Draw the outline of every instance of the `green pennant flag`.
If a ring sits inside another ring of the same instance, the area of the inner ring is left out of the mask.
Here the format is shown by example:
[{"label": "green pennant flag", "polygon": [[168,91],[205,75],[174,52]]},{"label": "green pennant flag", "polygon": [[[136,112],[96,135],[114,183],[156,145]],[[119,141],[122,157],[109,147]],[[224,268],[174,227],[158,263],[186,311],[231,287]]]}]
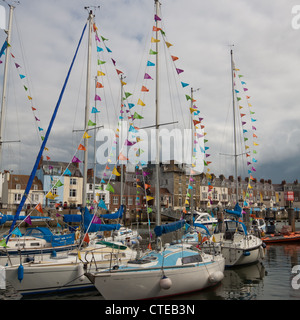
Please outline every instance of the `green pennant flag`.
[{"label": "green pennant flag", "polygon": [[114,188],[108,183],[106,187],[106,189],[107,191],[114,192]]},{"label": "green pennant flag", "polygon": [[102,36],[101,37],[103,41],[106,41],[110,39],[107,39]]},{"label": "green pennant flag", "polygon": [[126,100],[130,95],[131,97],[132,93],[126,92],[124,92],[125,96],[124,98],[123,96],[123,100]]},{"label": "green pennant flag", "polygon": [[187,193],[187,196],[190,197],[191,197],[190,193]]},{"label": "green pennant flag", "polygon": [[149,54],[156,55],[157,53],[158,52],[151,50],[153,49],[150,49]]},{"label": "green pennant flag", "polygon": [[7,247],[6,240],[4,239],[3,238],[0,242],[0,246],[5,247]]},{"label": "green pennant flag", "polygon": [[98,59],[98,65],[105,64],[106,62],[107,61],[102,61]]},{"label": "green pennant flag", "polygon": [[136,112],[135,111],[133,118],[136,119],[143,119],[143,117]]},{"label": "green pennant flag", "polygon": [[147,208],[147,212],[150,213],[153,211],[151,208]]},{"label": "green pennant flag", "polygon": [[63,186],[62,182],[60,180],[58,181],[57,182],[54,187],[55,188],[62,186]]},{"label": "green pennant flag", "polygon": [[95,126],[97,124],[95,123],[90,120],[88,122],[88,126]]},{"label": "green pennant flag", "polygon": [[187,100],[191,100],[191,97],[189,95],[185,95]]},{"label": "green pennant flag", "polygon": [[28,89],[24,84],[24,88],[27,92]]},{"label": "green pennant flag", "polygon": [[204,139],[204,143],[208,142],[208,140],[206,139]]},{"label": "green pennant flag", "polygon": [[165,33],[162,29],[160,30],[161,34],[165,36]]}]

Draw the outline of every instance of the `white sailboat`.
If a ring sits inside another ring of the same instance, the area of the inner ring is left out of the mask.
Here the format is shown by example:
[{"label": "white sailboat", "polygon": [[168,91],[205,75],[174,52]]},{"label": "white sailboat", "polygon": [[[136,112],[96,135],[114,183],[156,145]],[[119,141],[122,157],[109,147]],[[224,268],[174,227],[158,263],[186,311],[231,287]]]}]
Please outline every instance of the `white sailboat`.
[{"label": "white sailboat", "polygon": [[[83,229],[87,233],[81,237],[80,242],[79,249],[70,252],[62,256],[58,256],[54,255],[49,258],[44,257],[38,260],[34,260],[27,262],[19,261],[14,265],[10,265],[6,267],[6,281],[12,285],[16,290],[22,294],[26,294],[54,292],[83,289],[93,287],[90,281],[85,277],[84,273],[114,266],[132,258],[137,253],[121,243],[104,241],[101,241],[97,238],[91,240],[86,248],[82,248],[82,244],[93,222],[94,215],[90,214],[86,206],[82,217]],[[91,45],[91,36],[93,28],[93,23],[94,15],[90,10],[87,23],[89,32],[88,41]],[[121,225],[101,224],[99,230],[112,230],[119,229]],[[88,48],[88,63],[87,82],[89,82],[89,65],[91,50],[89,44]],[[77,52],[86,27],[85,25],[76,53]],[[83,199],[86,199],[86,191],[83,187]],[[89,96],[89,87],[87,84],[86,95]],[[86,177],[87,169],[85,166],[84,171],[84,177]],[[90,104],[87,101],[86,110]],[[87,154],[87,144],[86,146],[85,154]],[[85,129],[88,127],[86,123]],[[87,185],[84,182],[83,186]]]},{"label": "white sailboat", "polygon": [[[16,215],[5,215],[0,212],[0,225],[2,225],[8,221],[14,221],[9,234],[9,235],[4,234],[1,240],[0,253],[0,265],[3,266],[10,265],[31,260],[37,260],[45,258],[49,258],[54,255],[59,255],[77,247],[78,245],[73,234],[58,235],[53,233],[49,228],[28,228],[24,235],[21,233],[18,227],[14,229],[13,228],[16,221],[21,221],[19,227],[23,221],[27,222],[30,217],[24,216],[20,216],[16,219]],[[7,38],[2,48],[3,50],[2,55],[6,50],[5,57],[5,66],[3,80],[3,88],[1,105],[0,142],[0,164],[2,164],[4,120],[6,111],[7,91],[7,80],[10,55],[10,48],[14,7],[14,5],[8,4],[9,8],[9,14],[8,29],[6,30]],[[51,220],[51,218],[40,216],[32,217],[29,222],[36,220],[43,221]],[[13,143],[18,141],[9,141]],[[21,211],[22,207],[19,208]]]},{"label": "white sailboat", "polygon": [[[222,280],[225,262],[224,258],[220,255],[210,255],[203,252],[188,244],[182,244],[166,245],[162,249],[161,238],[162,234],[175,231],[183,227],[186,220],[179,221],[165,225],[161,225],[161,221],[159,171],[159,155],[160,147],[157,129],[156,134],[156,200],[156,223],[155,232],[157,237],[156,250],[151,250],[147,252],[142,256],[130,261],[126,264],[121,265],[117,268],[109,268],[106,270],[94,272],[87,272],[86,275],[105,299],[124,300],[150,299],[154,298],[171,296],[199,290],[214,285]],[[159,27],[158,23],[160,14],[159,10],[160,4],[158,0],[155,0],[156,44],[156,123],[155,127],[159,130],[158,62],[159,64]]]},{"label": "white sailboat", "polygon": [[237,159],[239,155],[237,154],[236,121],[236,100],[234,86],[234,70],[235,68],[233,58],[233,50],[230,51],[231,57],[232,89],[233,101],[234,144],[235,171],[236,187],[236,197],[237,203],[234,210],[225,210],[226,213],[233,217],[232,221],[225,220],[220,224],[218,226],[218,230],[207,240],[201,245],[208,253],[212,246],[214,250],[218,248],[224,257],[226,266],[230,267],[248,264],[256,262],[264,258],[264,243],[260,238],[248,233],[246,226],[239,220],[242,218],[242,209],[238,203],[238,188]]}]

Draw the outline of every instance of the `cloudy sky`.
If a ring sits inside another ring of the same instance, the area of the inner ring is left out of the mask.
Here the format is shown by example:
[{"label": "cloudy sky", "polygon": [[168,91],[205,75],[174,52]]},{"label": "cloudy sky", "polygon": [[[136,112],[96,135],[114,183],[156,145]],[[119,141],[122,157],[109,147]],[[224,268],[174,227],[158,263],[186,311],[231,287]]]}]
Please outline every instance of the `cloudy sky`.
[{"label": "cloudy sky", "polygon": [[[163,0],[161,8],[162,25],[168,41],[173,44],[168,52],[177,57],[176,66],[184,71],[180,76],[180,80],[191,85],[184,89],[183,96],[192,88],[199,89],[194,94],[204,125],[210,153],[211,173],[228,175],[233,174],[233,158],[222,154],[232,154],[232,101],[230,59],[230,50],[233,49],[234,61],[247,86],[255,119],[257,150],[254,176],[260,179],[271,179],[275,184],[285,180],[292,182],[300,177],[299,157],[300,153],[300,110],[298,106],[300,99],[299,81],[300,67],[300,31],[297,27],[297,14],[292,12],[292,8],[297,5],[297,1],[287,0],[213,0],[209,1],[189,0]],[[46,130],[88,15],[85,6],[91,6],[95,14],[95,20],[100,34],[108,39],[105,43],[113,52],[107,57],[115,59],[117,68],[126,74],[126,91],[139,95],[149,51],[154,12],[154,0],[114,0],[106,1],[56,0],[50,1],[22,0],[14,10],[11,50],[15,57],[10,63],[4,140],[21,140],[21,143],[5,143],[3,151],[2,168],[12,170],[17,173],[29,174],[36,158],[40,143],[39,134],[31,107],[37,108],[35,114],[41,121],[37,124]],[[87,35],[86,33],[47,145],[51,160],[70,161],[83,133],[72,132],[83,128],[85,95]],[[98,117],[106,127],[116,128],[120,95],[117,75],[115,71],[109,79],[110,86],[107,95],[111,100],[101,111]],[[182,115],[176,108],[169,112],[163,99],[161,122],[182,121]],[[153,124],[153,102],[144,111],[144,126]],[[5,39],[4,31],[0,30],[1,46]],[[3,79],[4,62],[0,66],[0,75]],[[3,1],[1,5],[5,7],[8,21],[8,5]],[[28,86],[29,91],[25,92],[23,83]],[[20,80],[19,73],[27,76]],[[29,101],[26,96],[30,94],[33,99]],[[18,63],[20,67],[16,68],[14,63]],[[294,28],[292,24],[293,17],[295,22]]]}]

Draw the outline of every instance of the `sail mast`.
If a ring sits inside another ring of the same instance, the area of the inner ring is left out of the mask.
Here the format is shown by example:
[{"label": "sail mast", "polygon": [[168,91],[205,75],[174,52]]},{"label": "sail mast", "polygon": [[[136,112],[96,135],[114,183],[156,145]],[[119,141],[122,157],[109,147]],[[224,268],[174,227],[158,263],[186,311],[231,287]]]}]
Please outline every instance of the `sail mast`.
[{"label": "sail mast", "polygon": [[[86,95],[85,116],[85,120],[84,131],[87,132],[88,127],[89,115],[90,93],[90,80],[91,68],[91,64],[92,34],[92,28],[93,16],[92,9],[89,13],[88,21],[89,21],[88,45],[87,69]],[[83,179],[82,202],[83,209],[85,208],[86,204],[86,196],[87,180],[88,158],[88,139],[84,139],[84,145],[85,149],[84,154],[84,158]]]},{"label": "sail mast", "polygon": [[6,98],[7,82],[8,67],[10,52],[10,45],[9,47],[11,36],[12,22],[14,6],[10,5],[9,4],[10,10],[8,28],[7,32],[6,30],[7,36],[7,44],[5,62],[4,74],[3,83],[2,104],[1,105],[1,113],[0,118],[1,116],[0,131],[0,169],[2,169],[2,153],[3,135],[4,127],[5,113],[6,105],[5,107],[6,102]]},{"label": "sail mast", "polygon": [[[155,194],[156,202],[156,225],[159,226],[161,225],[161,217],[160,194],[160,182],[159,178],[160,172],[160,154],[159,131],[159,42],[156,42],[156,53],[157,51],[156,58],[156,94],[155,98],[156,110],[156,121],[155,125],[156,129],[156,185],[155,190],[156,196]],[[159,6],[160,4],[158,0],[155,0],[156,14],[156,16],[159,16]],[[158,28],[158,19],[154,19],[156,20],[156,38],[157,40],[159,35]]]},{"label": "sail mast", "polygon": [[[121,182],[120,180],[121,185],[120,189],[121,197],[121,205],[123,204],[124,190],[124,167],[122,163],[120,161],[121,171]],[[121,75],[121,111],[123,111],[123,79],[123,75]],[[124,132],[123,127],[123,119],[121,119],[121,134],[125,133]]]},{"label": "sail mast", "polygon": [[236,110],[234,86],[234,68],[233,54],[233,50],[231,49],[231,66],[232,84],[232,90],[233,108],[233,115],[234,133],[234,154],[235,172],[236,190],[236,201],[238,204],[238,176],[237,157],[238,157],[237,152],[236,130]]}]

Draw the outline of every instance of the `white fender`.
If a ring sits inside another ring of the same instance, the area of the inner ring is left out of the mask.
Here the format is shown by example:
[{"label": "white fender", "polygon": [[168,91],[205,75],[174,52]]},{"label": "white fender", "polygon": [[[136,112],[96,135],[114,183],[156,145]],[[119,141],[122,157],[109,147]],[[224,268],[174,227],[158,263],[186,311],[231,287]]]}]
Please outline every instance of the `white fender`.
[{"label": "white fender", "polygon": [[220,271],[215,271],[217,272],[213,272],[211,275],[210,273],[209,280],[211,283],[216,283],[221,281],[224,277],[224,273]]},{"label": "white fender", "polygon": [[163,276],[160,280],[160,287],[165,290],[169,289],[172,285],[172,283],[171,279],[165,276]]}]

